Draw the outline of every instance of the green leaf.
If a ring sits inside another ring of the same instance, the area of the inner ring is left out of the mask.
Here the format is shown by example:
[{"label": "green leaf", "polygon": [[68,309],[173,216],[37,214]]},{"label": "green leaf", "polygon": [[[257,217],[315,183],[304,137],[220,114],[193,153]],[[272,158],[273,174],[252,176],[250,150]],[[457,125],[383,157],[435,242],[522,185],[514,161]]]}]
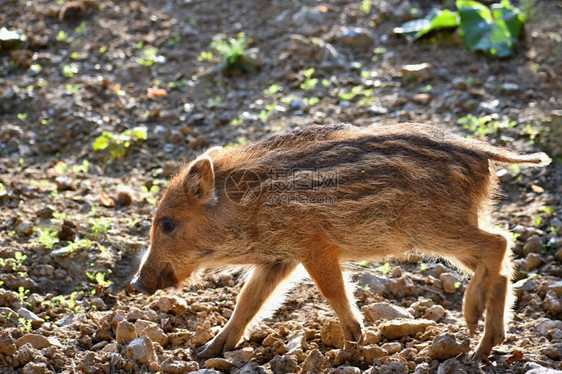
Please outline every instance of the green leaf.
[{"label": "green leaf", "polygon": [[433,9],[424,19],[415,20],[404,23],[401,27],[395,28],[393,32],[403,34],[407,37],[415,40],[435,29],[453,27],[459,26],[459,22],[458,13],[446,9],[444,10]]},{"label": "green leaf", "polygon": [[511,54],[514,46],[518,39],[525,17],[517,8],[512,7],[508,0],[504,0],[499,4],[492,4],[492,11],[485,6],[475,1],[467,0],[458,0],[457,4],[461,21],[461,33],[468,48],[473,51],[481,50],[495,57],[505,57]]},{"label": "green leaf", "polygon": [[109,141],[107,137],[108,136],[102,135],[96,138],[93,144],[93,149],[96,150],[101,150],[106,149],[109,145]]}]

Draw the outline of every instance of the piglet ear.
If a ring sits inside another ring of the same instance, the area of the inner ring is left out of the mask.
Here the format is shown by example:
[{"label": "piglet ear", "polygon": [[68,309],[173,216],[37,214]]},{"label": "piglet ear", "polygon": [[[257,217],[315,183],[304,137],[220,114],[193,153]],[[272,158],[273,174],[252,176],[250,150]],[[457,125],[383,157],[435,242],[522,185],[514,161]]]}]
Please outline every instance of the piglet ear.
[{"label": "piglet ear", "polygon": [[215,179],[213,164],[211,158],[206,155],[201,155],[190,164],[185,175],[183,184],[184,188],[187,192],[203,202],[207,202],[211,200],[214,195]]}]

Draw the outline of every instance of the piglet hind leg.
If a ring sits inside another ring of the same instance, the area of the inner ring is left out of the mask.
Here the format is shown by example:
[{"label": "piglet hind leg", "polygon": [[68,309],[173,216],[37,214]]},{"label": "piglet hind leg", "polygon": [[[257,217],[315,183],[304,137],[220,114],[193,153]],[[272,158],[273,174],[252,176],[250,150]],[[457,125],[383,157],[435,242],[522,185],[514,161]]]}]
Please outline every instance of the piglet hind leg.
[{"label": "piglet hind leg", "polygon": [[474,237],[473,245],[475,249],[471,251],[466,251],[470,256],[461,261],[474,272],[473,276],[465,293],[463,305],[463,313],[470,331],[475,332],[479,320],[485,310],[485,317],[484,334],[473,356],[474,360],[480,360],[488,356],[494,346],[503,342],[505,335],[505,323],[504,318],[506,311],[510,307],[509,298],[510,271],[509,260],[509,242],[503,235],[480,230]]},{"label": "piglet hind leg", "polygon": [[344,349],[351,350],[357,343],[361,344],[363,340],[363,330],[362,325],[357,315],[353,310],[346,289],[339,262],[341,249],[327,238],[320,235],[310,242],[306,258],[303,261],[303,265],[316,284],[322,294],[328,301],[335,311],[339,319],[343,333],[344,339]]},{"label": "piglet hind leg", "polygon": [[259,311],[281,281],[288,277],[295,268],[297,264],[287,263],[275,263],[271,264],[256,265],[248,280],[243,287],[238,297],[236,306],[232,316],[225,326],[211,341],[207,343],[199,353],[199,357],[206,358],[221,356],[225,352],[233,349],[241,340],[248,325],[254,318]]}]

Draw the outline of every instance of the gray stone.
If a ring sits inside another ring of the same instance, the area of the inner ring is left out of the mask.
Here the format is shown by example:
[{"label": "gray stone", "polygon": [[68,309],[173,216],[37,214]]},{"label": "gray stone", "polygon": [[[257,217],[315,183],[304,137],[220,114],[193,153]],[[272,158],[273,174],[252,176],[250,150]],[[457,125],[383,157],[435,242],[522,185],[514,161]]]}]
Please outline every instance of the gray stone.
[{"label": "gray stone", "polygon": [[348,46],[354,48],[370,47],[374,45],[374,38],[372,33],[367,29],[357,27],[353,28],[343,27],[335,34],[334,40],[337,42]]},{"label": "gray stone", "polygon": [[19,309],[18,309],[17,313],[19,316],[28,320],[31,320],[31,324],[34,329],[40,328],[43,325],[44,321],[43,319],[39,317],[34,313],[25,308],[21,308]]},{"label": "gray stone", "polygon": [[545,287],[547,291],[553,291],[557,296],[562,297],[562,280],[558,280],[560,281],[555,281],[546,283]]},{"label": "gray stone", "polygon": [[151,363],[156,362],[157,359],[154,350],[152,342],[147,336],[141,336],[128,344],[125,350],[125,355],[130,358],[131,358],[142,364],[148,365]]},{"label": "gray stone", "polygon": [[371,291],[372,292],[379,295],[384,295],[388,286],[390,282],[386,276],[378,277],[370,271],[366,270],[361,273],[361,274],[357,283],[358,285],[363,287],[368,286]]},{"label": "gray stone", "polygon": [[366,305],[361,308],[362,313],[368,318],[373,321],[376,321],[381,319],[388,320],[403,318],[408,319],[414,318],[405,308],[398,306],[386,303],[380,303],[375,303],[370,305]]},{"label": "gray stone", "polygon": [[542,322],[536,327],[536,331],[538,332],[542,335],[546,335],[552,330],[558,329],[562,329],[562,321],[558,320],[546,320]]},{"label": "gray stone", "polygon": [[456,280],[455,276],[451,273],[448,272],[440,274],[439,278],[442,284],[443,288],[443,290],[447,293],[455,293],[456,289],[455,285],[456,281]]},{"label": "gray stone", "polygon": [[526,257],[529,253],[539,253],[542,249],[542,244],[540,236],[536,235],[532,235],[527,239],[523,248],[523,252]]},{"label": "gray stone", "polygon": [[323,343],[330,346],[338,348],[343,348],[343,335],[340,324],[335,320],[329,320],[322,326],[321,333],[321,338]]},{"label": "gray stone", "polygon": [[470,339],[462,334],[456,334],[446,333],[435,337],[429,349],[428,356],[433,359],[444,360],[462,355],[466,355],[470,346]]},{"label": "gray stone", "polygon": [[358,367],[348,366],[343,365],[336,368],[331,369],[327,372],[330,374],[361,374],[361,370]]},{"label": "gray stone", "polygon": [[241,349],[224,353],[224,357],[231,362],[235,363],[243,361],[249,361],[253,358],[254,354],[254,350],[250,347],[246,347]]},{"label": "gray stone", "polygon": [[295,355],[286,355],[282,356],[276,355],[270,362],[271,369],[274,374],[290,373],[294,373],[298,372],[298,362]]},{"label": "gray stone", "polygon": [[543,353],[553,360],[558,361],[562,360],[562,343],[554,343],[550,345],[550,346],[543,350]]},{"label": "gray stone", "polygon": [[118,344],[127,344],[136,339],[138,336],[135,330],[135,326],[126,320],[122,320],[124,321],[119,322],[117,326],[115,334],[116,336],[116,340]]}]

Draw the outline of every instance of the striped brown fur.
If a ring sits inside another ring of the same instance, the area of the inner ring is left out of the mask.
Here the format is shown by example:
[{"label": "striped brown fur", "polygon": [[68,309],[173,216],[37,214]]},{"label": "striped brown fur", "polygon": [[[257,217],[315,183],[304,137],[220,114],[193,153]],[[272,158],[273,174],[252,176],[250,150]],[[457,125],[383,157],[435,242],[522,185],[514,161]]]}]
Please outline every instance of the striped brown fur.
[{"label": "striped brown fur", "polygon": [[249,323],[280,282],[301,262],[335,310],[341,322],[347,347],[362,340],[362,325],[346,293],[339,265],[341,261],[381,258],[388,255],[399,255],[415,250],[428,255],[448,259],[472,275],[464,300],[463,311],[470,330],[474,331],[481,316],[485,312],[485,332],[475,352],[475,358],[482,358],[504,339],[504,314],[509,308],[510,252],[508,234],[490,228],[489,208],[497,183],[493,171],[494,163],[548,164],[549,158],[542,153],[521,155],[477,141],[467,140],[431,126],[405,124],[393,126],[362,129],[348,125],[311,126],[301,130],[275,135],[255,144],[234,148],[212,148],[185,167],[172,181],[159,202],[151,231],[151,248],[134,285],[150,293],[157,289],[178,285],[199,268],[239,264],[254,265],[254,270],[241,292],[234,314],[222,331],[200,353],[208,357],[217,355],[236,346]]}]

